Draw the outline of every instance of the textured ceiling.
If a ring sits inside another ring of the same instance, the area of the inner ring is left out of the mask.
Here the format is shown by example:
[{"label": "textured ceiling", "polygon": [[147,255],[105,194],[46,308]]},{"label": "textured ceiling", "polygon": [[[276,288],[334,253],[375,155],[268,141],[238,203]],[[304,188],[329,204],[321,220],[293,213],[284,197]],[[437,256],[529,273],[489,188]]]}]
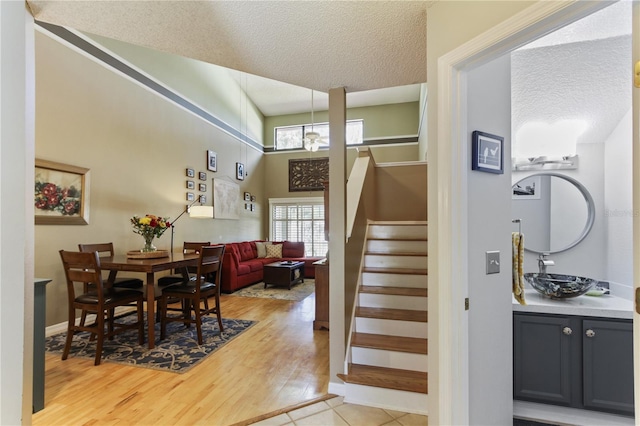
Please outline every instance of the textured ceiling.
[{"label": "textured ceiling", "polygon": [[536,122],[552,126],[563,120],[579,120],[586,125],[585,131],[577,138],[577,143],[601,143],[605,141],[631,107],[631,2],[623,1],[549,35],[513,53],[511,62],[512,78],[512,126],[514,139],[518,138],[518,131],[526,124]]},{"label": "textured ceiling", "polygon": [[392,87],[426,82],[426,2],[422,1],[191,1],[53,1],[28,0],[28,4],[37,20],[64,26],[167,52],[181,55],[256,75],[324,92],[331,88],[344,87],[350,92]]}]

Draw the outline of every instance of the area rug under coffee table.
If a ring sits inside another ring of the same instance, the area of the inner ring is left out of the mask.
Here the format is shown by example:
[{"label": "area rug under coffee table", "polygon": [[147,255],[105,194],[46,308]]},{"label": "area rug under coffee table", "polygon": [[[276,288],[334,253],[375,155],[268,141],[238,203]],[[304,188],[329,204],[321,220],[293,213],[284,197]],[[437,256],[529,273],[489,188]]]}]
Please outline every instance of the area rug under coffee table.
[{"label": "area rug under coffee table", "polygon": [[315,280],[311,279],[305,278],[304,282],[293,286],[290,290],[285,287],[272,287],[264,288],[264,283],[262,282],[244,288],[229,294],[229,296],[251,297],[275,299],[298,301],[301,301],[313,293],[315,289]]},{"label": "area rug under coffee table", "polygon": [[[198,345],[196,327],[192,325],[189,329],[179,323],[167,323],[167,339],[157,341],[154,349],[149,349],[146,343],[142,346],[138,345],[137,333],[133,331],[123,333],[115,336],[113,340],[104,340],[102,362],[110,362],[179,373],[184,373],[194,366],[253,326],[257,322],[237,319],[222,319],[224,331],[220,334],[216,317],[205,316],[203,320],[202,330],[203,334],[203,345]],[[81,332],[74,335],[68,360],[78,357],[95,359],[96,341],[89,341],[89,333]],[[66,337],[66,331],[46,338],[45,346],[46,352],[62,354]],[[133,321],[135,316],[123,318],[121,321]],[[156,328],[156,336],[161,336],[158,322]]]}]

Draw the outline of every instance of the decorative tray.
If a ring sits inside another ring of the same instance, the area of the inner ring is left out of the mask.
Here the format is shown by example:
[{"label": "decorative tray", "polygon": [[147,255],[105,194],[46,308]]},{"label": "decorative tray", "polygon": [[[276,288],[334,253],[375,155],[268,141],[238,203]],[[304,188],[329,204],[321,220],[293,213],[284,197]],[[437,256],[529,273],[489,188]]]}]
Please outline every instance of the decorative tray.
[{"label": "decorative tray", "polygon": [[169,256],[169,250],[158,250],[151,252],[142,252],[139,250],[127,251],[127,258],[134,259],[149,259],[167,257]]}]

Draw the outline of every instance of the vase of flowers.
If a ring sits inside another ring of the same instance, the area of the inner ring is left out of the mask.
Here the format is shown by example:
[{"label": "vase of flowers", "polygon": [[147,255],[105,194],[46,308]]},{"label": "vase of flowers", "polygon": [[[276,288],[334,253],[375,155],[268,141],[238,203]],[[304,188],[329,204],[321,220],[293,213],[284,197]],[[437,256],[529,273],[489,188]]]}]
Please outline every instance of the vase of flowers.
[{"label": "vase of flowers", "polygon": [[157,250],[153,243],[154,238],[159,237],[168,229],[169,229],[171,225],[167,217],[161,217],[153,215],[145,215],[144,217],[134,216],[130,219],[133,226],[133,232],[143,236],[145,243],[144,247],[141,250],[141,252],[153,252]]}]

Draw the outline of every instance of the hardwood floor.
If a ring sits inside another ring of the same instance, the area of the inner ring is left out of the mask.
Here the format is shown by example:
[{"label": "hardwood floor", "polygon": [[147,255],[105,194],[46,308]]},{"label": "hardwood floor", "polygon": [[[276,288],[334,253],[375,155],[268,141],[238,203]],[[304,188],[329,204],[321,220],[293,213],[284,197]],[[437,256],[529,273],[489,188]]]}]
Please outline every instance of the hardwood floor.
[{"label": "hardwood floor", "polygon": [[228,425],[322,396],[327,393],[329,377],[329,331],[313,329],[315,296],[311,295],[301,302],[222,295],[221,300],[222,317],[255,320],[259,323],[184,374],[179,374],[113,364],[105,362],[96,367],[91,359],[74,358],[72,353],[65,362],[57,355],[47,355],[45,379],[45,408],[32,416],[32,425],[85,425],[102,424],[125,425]]}]

